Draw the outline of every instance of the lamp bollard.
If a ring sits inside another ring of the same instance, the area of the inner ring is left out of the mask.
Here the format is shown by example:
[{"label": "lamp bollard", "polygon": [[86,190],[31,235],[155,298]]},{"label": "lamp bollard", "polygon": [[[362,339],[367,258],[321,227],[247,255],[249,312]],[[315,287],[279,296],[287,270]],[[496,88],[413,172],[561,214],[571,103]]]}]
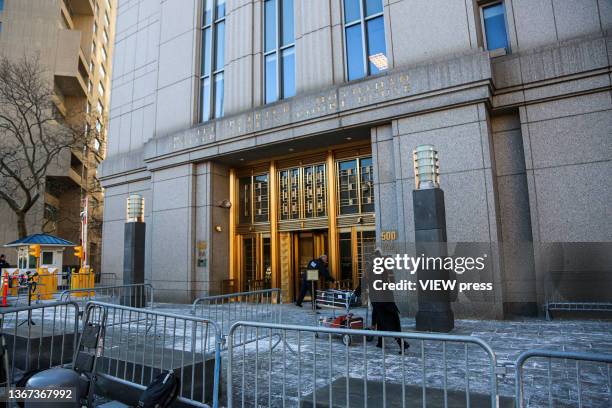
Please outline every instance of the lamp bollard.
[{"label": "lamp bollard", "polygon": [[[439,176],[439,166],[437,152],[433,145],[422,145],[416,147],[413,153],[416,188],[413,192],[413,202],[415,233],[415,242],[418,255],[423,254],[427,257],[443,257],[447,255],[447,240],[445,215],[444,192],[440,189]],[[416,330],[423,331],[448,332],[454,328],[454,317],[450,302],[450,292],[446,290],[425,290],[418,284],[418,311],[416,315]],[[444,269],[418,269],[417,274],[418,281],[437,280],[449,280],[449,271]]]},{"label": "lamp bollard", "polygon": [[[144,265],[146,225],[144,221],[144,198],[137,194],[131,194],[127,200],[127,213],[126,222],[124,230],[124,252],[123,283],[127,285],[144,283]],[[129,291],[122,295],[121,302],[122,305],[135,307],[145,307],[147,300],[144,293],[141,294]]]}]

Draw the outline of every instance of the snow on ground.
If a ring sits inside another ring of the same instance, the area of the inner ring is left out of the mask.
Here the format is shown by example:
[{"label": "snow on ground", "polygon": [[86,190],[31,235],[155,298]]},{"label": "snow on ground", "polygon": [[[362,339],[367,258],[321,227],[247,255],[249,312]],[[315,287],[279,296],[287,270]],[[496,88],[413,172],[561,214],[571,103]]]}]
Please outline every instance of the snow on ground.
[{"label": "snow on ground", "polygon": [[[351,381],[350,392],[360,399],[363,387],[374,390],[374,383],[402,384],[420,387],[424,384],[429,388],[443,388],[445,383],[449,389],[487,394],[490,388],[489,378],[491,365],[487,355],[479,346],[460,343],[406,339],[411,348],[402,355],[393,337],[386,339],[384,349],[376,348],[376,341],[353,335],[351,346],[345,346],[340,338],[326,334],[317,337],[309,331],[238,328],[233,351],[231,391],[238,402],[244,398],[245,406],[281,404],[283,395],[288,406],[296,405],[315,390],[320,393],[336,380],[335,387],[346,383],[346,378],[357,379],[357,385]],[[190,305],[156,304],[153,310],[185,317],[171,318],[154,315],[149,310],[127,313],[114,308],[109,310],[105,354],[114,358],[168,367],[199,359],[203,350],[208,354],[214,352],[214,331],[211,325],[199,322],[194,324]],[[521,352],[530,349],[566,350],[612,354],[612,322],[592,320],[561,320],[523,319],[508,321],[456,320],[452,334],[475,336],[487,342],[495,352],[498,367],[511,364]],[[240,305],[233,304],[196,312],[196,317],[204,316],[216,322],[225,336],[232,324],[239,320],[279,323],[308,327],[317,326],[319,318],[334,314],[329,310],[323,310],[318,314],[308,308],[298,308],[293,305]],[[580,368],[583,406],[610,406],[609,367],[583,363]],[[552,383],[556,406],[569,406],[577,402],[576,366],[573,362],[555,360],[552,364]],[[526,363],[525,392],[529,406],[540,406],[548,397],[547,360],[535,359]],[[46,330],[58,330],[58,314],[38,309],[31,314],[40,329],[44,319]],[[514,369],[510,366],[506,374],[498,376],[498,392],[505,396],[513,396],[515,390]],[[409,337],[414,330],[414,319],[405,316],[402,320],[403,332]],[[226,342],[222,355],[223,381],[227,380],[229,364]],[[6,333],[14,328],[15,319],[7,315],[2,325]],[[60,318],[74,319],[74,313],[71,308],[62,308]],[[365,309],[354,309],[355,313],[365,316]],[[21,312],[18,321],[24,321],[26,314]],[[18,329],[26,330],[27,323]]]}]

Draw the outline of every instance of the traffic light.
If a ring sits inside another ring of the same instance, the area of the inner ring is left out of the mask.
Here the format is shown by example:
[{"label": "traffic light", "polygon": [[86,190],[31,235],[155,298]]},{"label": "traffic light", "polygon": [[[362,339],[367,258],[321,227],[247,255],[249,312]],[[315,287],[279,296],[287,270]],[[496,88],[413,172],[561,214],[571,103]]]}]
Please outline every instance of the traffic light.
[{"label": "traffic light", "polygon": [[75,246],[74,249],[74,256],[80,259],[84,258],[83,257],[83,250],[82,246]]},{"label": "traffic light", "polygon": [[40,252],[41,252],[39,244],[34,244],[29,246],[29,255],[36,258],[37,260],[40,256]]}]

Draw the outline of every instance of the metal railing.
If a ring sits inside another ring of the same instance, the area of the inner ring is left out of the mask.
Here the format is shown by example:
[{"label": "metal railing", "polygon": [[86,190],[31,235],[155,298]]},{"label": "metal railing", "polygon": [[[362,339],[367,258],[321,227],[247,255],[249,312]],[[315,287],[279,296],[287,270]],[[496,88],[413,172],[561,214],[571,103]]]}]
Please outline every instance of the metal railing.
[{"label": "metal railing", "polygon": [[[383,332],[249,322],[237,322],[231,327],[228,337],[227,398],[228,406],[315,406],[322,404],[329,406],[412,406],[416,404],[426,406],[437,401],[444,406],[499,406],[496,372],[496,356],[489,345],[478,337],[438,334]],[[234,338],[243,336],[242,331],[255,330],[255,344],[238,343]],[[380,349],[368,342],[375,337],[381,337]],[[274,341],[276,335],[280,340]]]},{"label": "metal railing", "polygon": [[7,351],[9,372],[8,381],[12,383],[19,378],[22,374],[35,369],[44,369],[59,365],[72,363],[75,349],[79,324],[79,305],[75,302],[57,302],[45,304],[10,308],[0,308],[0,334]]},{"label": "metal railing", "polygon": [[206,318],[217,322],[221,330],[222,334],[227,335],[233,323],[243,320],[258,322],[262,322],[281,323],[282,315],[282,293],[280,288],[234,293],[224,295],[200,297],[193,302],[192,307],[191,314],[195,316]]},{"label": "metal railing", "polygon": [[88,307],[99,306],[107,311],[106,331],[103,346],[102,361],[98,366],[98,374],[121,383],[128,383],[146,386],[163,371],[174,370],[181,379],[179,398],[182,402],[192,405],[203,406],[211,403],[214,408],[218,406],[220,374],[220,361],[221,333],[217,324],[207,319],[161,312],[93,301],[88,303]]},{"label": "metal railing", "polygon": [[[612,355],[563,351],[537,350],[529,350],[520,354],[516,362],[516,408],[533,407],[546,407],[566,406],[591,407],[599,406],[612,407]],[[545,359],[545,362],[535,361],[531,368],[525,367],[527,361],[533,359]],[[525,381],[529,379],[529,392],[525,392]],[[533,392],[546,389],[546,396]],[[585,388],[589,394],[585,396]],[[600,383],[601,387],[593,386]],[[604,380],[597,383],[597,379]]]},{"label": "metal railing", "polygon": [[60,298],[61,301],[76,301],[81,303],[83,307],[88,302],[93,300],[113,304],[120,304],[133,307],[148,307],[152,308],[154,303],[154,287],[150,284],[130,284],[128,285],[101,286],[90,288],[85,288],[66,290],[61,293]]}]

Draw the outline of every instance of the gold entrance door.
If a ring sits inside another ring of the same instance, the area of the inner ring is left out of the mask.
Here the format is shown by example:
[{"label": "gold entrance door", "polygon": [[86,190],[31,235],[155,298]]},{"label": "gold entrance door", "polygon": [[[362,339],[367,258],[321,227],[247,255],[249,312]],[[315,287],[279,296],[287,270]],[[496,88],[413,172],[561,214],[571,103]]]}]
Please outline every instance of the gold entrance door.
[{"label": "gold entrance door", "polygon": [[366,272],[366,259],[374,252],[376,237],[374,229],[355,227],[341,229],[339,236],[340,272],[339,275],[339,286],[344,289],[355,289],[359,284],[360,279]]},{"label": "gold entrance door", "polygon": [[245,235],[241,236],[240,266],[241,272],[241,290],[258,290],[272,287],[271,286],[272,271],[271,266],[272,259],[271,250],[271,240],[269,234],[254,234],[250,235]]},{"label": "gold entrance door", "polygon": [[323,254],[327,254],[328,242],[328,238],[327,231],[321,230],[322,231],[293,232],[293,275],[294,301],[298,297],[301,289],[302,273],[306,268],[309,261],[318,257]]}]

